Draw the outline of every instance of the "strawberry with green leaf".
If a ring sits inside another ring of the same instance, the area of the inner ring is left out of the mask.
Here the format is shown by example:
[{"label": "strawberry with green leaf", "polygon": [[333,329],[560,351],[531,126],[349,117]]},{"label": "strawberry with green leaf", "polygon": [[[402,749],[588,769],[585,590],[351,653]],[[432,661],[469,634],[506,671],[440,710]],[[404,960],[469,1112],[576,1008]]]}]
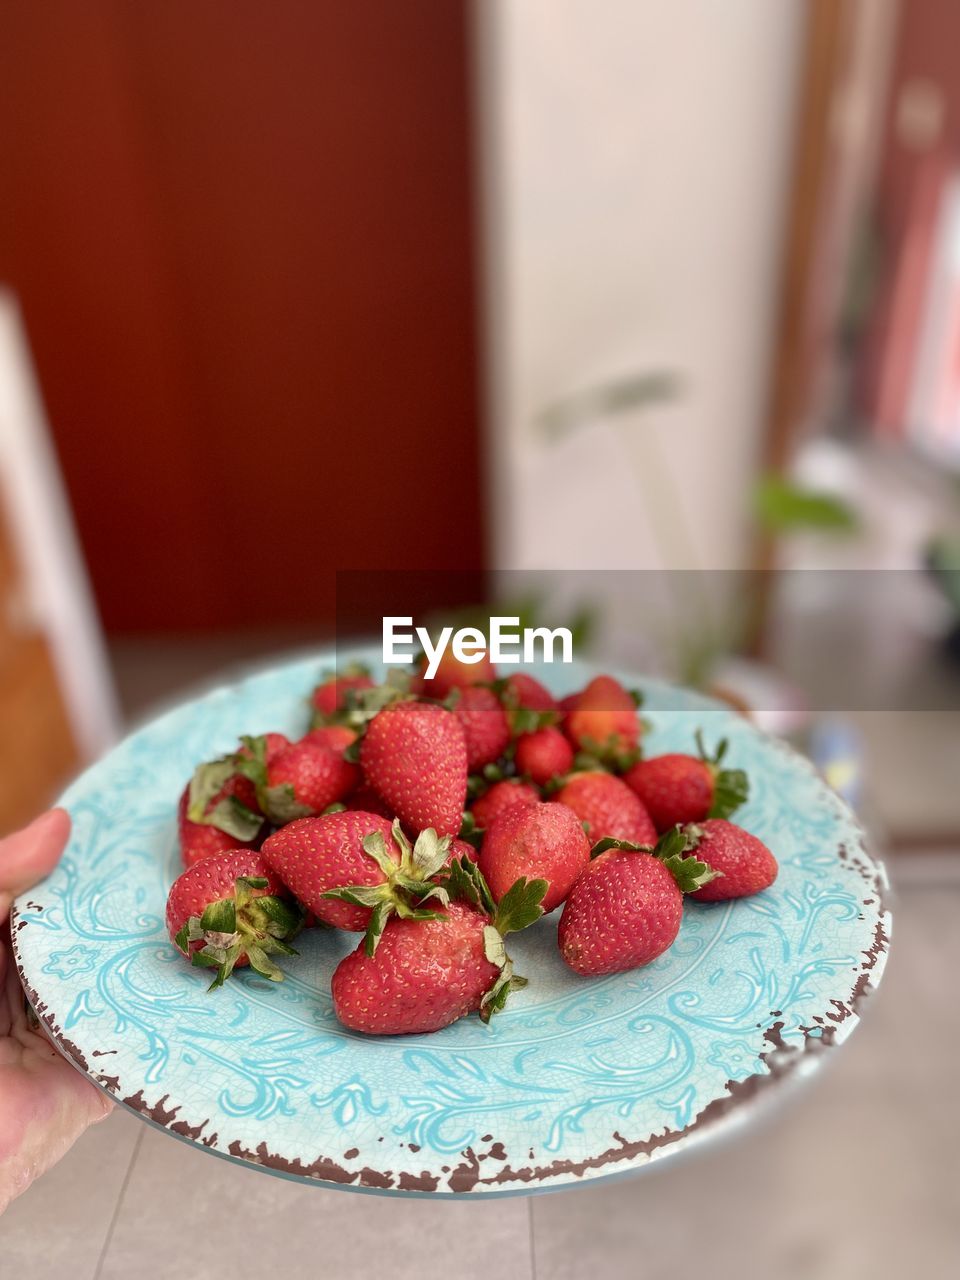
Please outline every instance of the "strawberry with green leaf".
[{"label": "strawberry with green leaf", "polygon": [[539,803],[531,806],[515,804],[495,818],[485,832],[478,860],[479,868],[490,887],[495,900],[501,901],[518,878],[543,879],[548,883],[542,902],[543,910],[548,913],[563,901],[580,872],[590,859],[590,844],[576,815],[563,805]]},{"label": "strawberry with green leaf", "polygon": [[691,840],[676,828],[652,846],[604,838],[592,849],[591,860],[576,880],[566,900],[558,928],[558,943],[563,959],[577,974],[595,976],[629,970],[648,964],[672,946],[681,927],[683,896],[709,884],[719,873],[689,852]]},{"label": "strawberry with green leaf", "polygon": [[334,748],[309,736],[271,753],[265,737],[243,737],[244,749],[233,758],[236,769],[253,783],[259,808],[276,825],[283,825],[296,819],[321,813],[331,805],[343,800],[360,781],[359,769]]},{"label": "strawberry with green leaf", "polygon": [[696,823],[711,818],[729,818],[749,797],[748,775],[741,769],[724,768],[722,763],[728,750],[728,740],[723,738],[711,755],[705,748],[702,732],[698,730],[696,736],[699,757],[681,753],[670,753],[638,761],[623,776],[624,781],[644,803],[660,833],[678,824]]},{"label": "strawberry with green leaf", "polygon": [[643,727],[637,710],[643,701],[639,692],[626,690],[613,676],[601,675],[596,677],[577,695],[564,719],[564,730],[576,749],[600,763],[623,770],[639,756],[639,743]]},{"label": "strawberry with green leaf", "polygon": [[433,879],[448,863],[453,855],[451,837],[438,837],[435,831],[427,829],[412,846],[396,820],[391,823],[375,814],[347,811],[293,821],[265,841],[261,854],[300,902],[326,924],[350,931],[365,932],[367,949],[373,954],[390,917],[429,919],[447,902],[445,891]]},{"label": "strawberry with green leaf", "polygon": [[368,668],[360,663],[351,663],[336,671],[324,672],[323,679],[314,689],[311,695],[312,717],[312,729],[336,722],[340,714],[345,710],[350,694],[373,688],[374,682]]},{"label": "strawberry with green leaf", "polygon": [[691,895],[698,901],[723,901],[751,895],[770,887],[777,878],[779,868],[774,854],[758,837],[725,819],[711,818],[700,824],[690,824],[682,829],[689,848],[694,851],[697,858],[706,859],[719,874],[718,878],[699,886]]},{"label": "strawberry with green leaf", "polygon": [[433,919],[392,918],[388,923],[373,955],[362,943],[336,967],[331,986],[335,1011],[343,1025],[358,1032],[380,1035],[420,1034],[435,1031],[476,1010],[485,1022],[503,1007],[510,992],[526,984],[526,980],[515,973],[504,943],[505,934],[525,927],[539,917],[545,882],[519,882],[497,907],[476,866],[467,859],[453,863],[444,881],[451,900]]},{"label": "strawberry with green leaf", "polygon": [[303,912],[289,899],[285,886],[259,854],[249,850],[234,850],[201,860],[178,877],[169,891],[166,912],[168,934],[178,949],[195,966],[215,970],[210,990],[220,987],[235,969],[249,964],[262,976],[278,982],[283,976],[271,956],[297,954],[289,944],[303,926]]}]

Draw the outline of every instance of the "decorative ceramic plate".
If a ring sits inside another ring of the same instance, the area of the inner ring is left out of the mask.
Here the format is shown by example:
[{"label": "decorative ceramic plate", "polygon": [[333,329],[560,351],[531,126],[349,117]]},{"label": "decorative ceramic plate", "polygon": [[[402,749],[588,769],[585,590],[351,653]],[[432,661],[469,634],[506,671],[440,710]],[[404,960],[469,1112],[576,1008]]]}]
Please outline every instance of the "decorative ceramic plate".
[{"label": "decorative ceramic plate", "polygon": [[[328,981],[339,959],[357,944],[356,936],[314,929],[301,936],[283,983],[274,985],[245,969],[220,991],[207,995],[208,976],[184,964],[167,939],[163,921],[167,889],[179,870],[175,814],[178,795],[196,763],[231,750],[240,732],[306,730],[306,696],[332,654],[262,673],[172,710],[136,733],[76,781],[62,799],[74,821],[71,843],[56,873],[15,904],[14,949],[25,986],[53,1042],[96,1084],[155,1125],[216,1154],[318,1185],[384,1192],[497,1195],[563,1188],[638,1170],[726,1129],[808,1072],[856,1027],[862,999],[879,982],[890,928],[884,869],[867,853],[854,817],[802,759],[719,704],[665,685],[626,678],[645,692],[649,753],[688,748],[700,724],[710,742],[727,735],[730,763],[748,769],[753,793],[736,819],[773,847],[782,868],[775,886],[752,899],[710,905],[687,901],[679,939],[668,952],[644,969],[588,981],[569,972],[556,949],[556,913],[509,941],[517,969],[532,980],[488,1026],[472,1016],[427,1037],[366,1038],[344,1030],[333,1015]],[[540,672],[559,694],[582,686],[593,672],[582,664]]]}]

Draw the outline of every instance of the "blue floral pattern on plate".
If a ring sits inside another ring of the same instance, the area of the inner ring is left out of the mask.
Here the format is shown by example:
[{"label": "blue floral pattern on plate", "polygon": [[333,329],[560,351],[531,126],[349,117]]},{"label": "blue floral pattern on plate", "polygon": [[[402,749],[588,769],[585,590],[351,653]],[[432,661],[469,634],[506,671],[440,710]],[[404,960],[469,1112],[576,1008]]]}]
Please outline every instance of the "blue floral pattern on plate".
[{"label": "blue floral pattern on plate", "polygon": [[[63,800],[75,823],[69,847],[54,875],[15,904],[13,934],[19,970],[45,1028],[62,1050],[100,1086],[151,1121],[216,1153],[316,1184],[379,1192],[505,1195],[551,1189],[636,1171],[750,1115],[779,1082],[800,1079],[856,1026],[860,1001],[881,978],[890,926],[884,869],[866,853],[854,817],[804,760],[718,703],[655,682],[641,681],[651,724],[649,752],[690,748],[695,727],[730,739],[730,761],[749,770],[753,793],[737,819],[771,845],[781,862],[778,882],[764,894],[737,903],[687,904],[680,936],[669,952],[642,970],[595,980],[580,980],[564,967],[555,944],[556,914],[510,942],[518,968],[533,980],[487,1028],[473,1017],[431,1036],[369,1039],[345,1031],[333,1015],[328,980],[338,960],[357,943],[354,936],[310,930],[279,987],[246,970],[215,995],[207,995],[205,975],[184,965],[167,940],[163,922],[166,893],[179,868],[175,814],[177,798],[195,763],[229,750],[240,733],[276,729],[299,735],[306,722],[305,697],[331,653],[257,674],[169,712],[125,741],[71,785]],[[581,686],[592,672],[581,663],[547,673],[559,692]]]}]

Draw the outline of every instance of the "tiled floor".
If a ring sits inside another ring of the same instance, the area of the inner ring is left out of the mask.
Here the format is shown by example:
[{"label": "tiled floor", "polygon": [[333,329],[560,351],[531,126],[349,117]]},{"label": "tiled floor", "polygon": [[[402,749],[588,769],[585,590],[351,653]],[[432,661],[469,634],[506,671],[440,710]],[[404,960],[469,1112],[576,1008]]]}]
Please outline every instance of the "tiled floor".
[{"label": "tiled floor", "polygon": [[954,977],[960,966],[960,877],[911,873],[896,902],[893,952],[881,993],[867,1010],[864,1024],[817,1081],[754,1131],[625,1182],[531,1199],[452,1203],[385,1199],[297,1186],[210,1158],[120,1112],[85,1137],[56,1170],[15,1203],[0,1222],[0,1274],[7,1280],[116,1280],[134,1273],[158,1280],[223,1268],[248,1270],[243,1254],[288,1280],[310,1277],[471,1277],[494,1273],[501,1280],[600,1280],[635,1276],[644,1280],[770,1276],[840,1280],[885,1280],[908,1272],[933,1280],[960,1274],[960,1114],[956,1087],[960,1024]]}]

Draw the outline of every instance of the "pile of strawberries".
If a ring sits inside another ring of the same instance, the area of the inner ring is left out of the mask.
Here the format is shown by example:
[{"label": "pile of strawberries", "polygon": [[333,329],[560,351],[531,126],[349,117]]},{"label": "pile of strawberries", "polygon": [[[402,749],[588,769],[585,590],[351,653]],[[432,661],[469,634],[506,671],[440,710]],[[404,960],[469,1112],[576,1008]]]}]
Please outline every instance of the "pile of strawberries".
[{"label": "pile of strawberries", "polygon": [[597,676],[580,692],[560,701],[526,672],[499,679],[487,661],[468,665],[447,654],[434,678],[395,673],[379,686],[358,666],[328,677],[312,692],[312,729],[295,743],[278,733],[243,738],[235,753],[199,767],[179,800],[179,835],[185,870],[169,891],[166,925],[177,948],[196,965],[212,969],[214,988],[244,964],[273,981],[282,978],[276,957],[295,955],[291,942],[304,927],[332,927],[364,935],[331,978],[334,1007],[343,1025],[366,1034],[395,1034],[434,1031],[475,1010],[486,1021],[526,979],[514,973],[504,938],[561,906],[557,940],[564,962],[579,975],[602,975],[646,965],[678,937],[685,895],[703,902],[730,899],[765,890],[777,876],[776,858],[760,840],[728,820],[749,792],[744,772],[723,767],[726,742],[710,756],[697,733],[697,753],[643,757],[640,699],[609,675]]}]

